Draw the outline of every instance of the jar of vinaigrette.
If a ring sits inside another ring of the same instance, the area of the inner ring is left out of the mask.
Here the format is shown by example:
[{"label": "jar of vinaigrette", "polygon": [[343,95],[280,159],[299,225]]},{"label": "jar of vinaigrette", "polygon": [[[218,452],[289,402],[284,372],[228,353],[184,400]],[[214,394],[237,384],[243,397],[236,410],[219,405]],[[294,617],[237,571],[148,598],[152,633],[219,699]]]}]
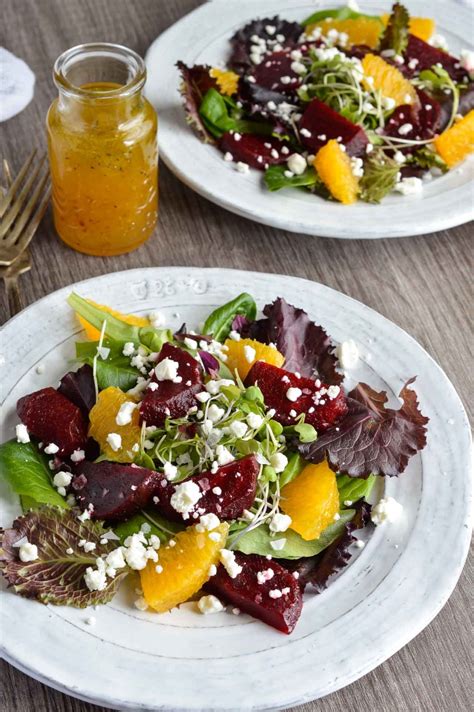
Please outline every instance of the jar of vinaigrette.
[{"label": "jar of vinaigrette", "polygon": [[144,62],[134,51],[118,45],[105,43],[79,45],[68,50],[59,57],[54,66],[54,80],[60,94],[50,107],[47,118],[48,147],[52,186],[52,201],[55,227],[61,239],[75,250],[94,255],[114,255],[131,251],[147,240],[156,226],[158,207],[158,174],[157,119],[154,109],[142,94],[146,73]]}]

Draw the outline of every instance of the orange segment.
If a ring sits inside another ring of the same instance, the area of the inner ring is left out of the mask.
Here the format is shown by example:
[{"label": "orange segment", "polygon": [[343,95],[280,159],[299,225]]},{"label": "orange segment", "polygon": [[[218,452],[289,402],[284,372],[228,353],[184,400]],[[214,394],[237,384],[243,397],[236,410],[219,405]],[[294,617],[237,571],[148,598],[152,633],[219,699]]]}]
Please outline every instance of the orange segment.
[{"label": "orange segment", "polygon": [[331,19],[325,19],[310,25],[306,29],[306,34],[310,35],[315,28],[319,27],[325,37],[331,29],[347,34],[349,44],[363,44],[368,46],[373,49],[377,47],[380,36],[383,30],[383,26],[379,18],[375,17],[373,19],[367,18],[347,19],[343,20]]},{"label": "orange segment", "polygon": [[283,365],[285,358],[276,348],[252,339],[241,339],[237,341],[228,338],[225,342],[227,359],[226,364],[233,374],[236,368],[241,379],[244,380],[253,364],[257,361],[263,361],[269,364],[279,367]]},{"label": "orange segment", "polygon": [[238,88],[239,75],[231,71],[228,71],[217,68],[212,68],[209,73],[211,77],[215,78],[221,93],[230,96],[236,93]]},{"label": "orange segment", "polygon": [[[145,327],[150,325],[148,319],[133,315],[125,315],[118,311],[114,310],[107,306],[101,305],[96,303],[91,300],[86,300],[91,304],[99,308],[103,311],[126,323],[134,326]],[[94,327],[81,316],[77,315],[80,322],[88,338],[94,341],[100,340],[100,331]]]},{"label": "orange segment", "polygon": [[367,54],[362,60],[362,64],[365,76],[363,82],[367,90],[373,89],[380,90],[383,96],[391,98],[395,101],[397,106],[405,104],[417,104],[419,100],[414,87],[402,74],[397,68],[387,63],[379,56],[371,54]]},{"label": "orange segment", "polygon": [[358,181],[352,171],[350,159],[342,149],[337,141],[333,139],[319,150],[313,162],[314,167],[333,197],[344,204],[349,204],[353,203],[357,200],[358,190]]},{"label": "orange segment", "polygon": [[335,474],[329,467],[325,460],[318,465],[308,464],[298,476],[291,482],[283,487],[281,494],[280,509],[292,518],[291,528],[302,536],[306,540],[312,540],[318,538],[324,529],[334,521],[334,517],[339,511],[339,496]]},{"label": "orange segment", "polygon": [[[159,566],[163,568],[161,574],[156,571],[156,563],[149,561],[146,568],[140,572],[142,589],[148,605],[158,612],[164,612],[187,600],[200,589],[209,578],[209,569],[211,565],[217,565],[219,560],[219,552],[224,547],[228,530],[228,523],[222,523],[211,532],[197,532],[195,525],[177,534],[174,538],[175,543],[173,547],[167,546],[159,550]],[[215,541],[211,536],[219,535],[219,540]]]},{"label": "orange segment", "polygon": [[[117,425],[116,417],[121,406],[124,402],[137,401],[124,393],[118,388],[110,387],[100,392],[96,403],[91,410],[89,416],[90,421],[89,436],[93,437],[100,446],[101,453],[106,455],[107,459],[124,463],[133,461],[136,453],[132,452],[133,445],[140,442],[141,429],[139,423],[139,408],[134,409],[131,416],[131,423],[124,425]],[[112,433],[120,435],[121,439],[121,446],[115,451],[107,441],[107,436]]]},{"label": "orange segment", "polygon": [[439,154],[450,168],[466,158],[470,153],[474,152],[474,110],[471,110],[469,113],[451,127],[438,136],[434,141],[436,149]]},{"label": "orange segment", "polygon": [[[436,25],[434,20],[430,18],[416,17],[411,17],[409,23],[409,32],[419,38],[427,42],[429,41],[434,33]],[[388,14],[384,14],[380,16],[384,26],[387,26],[390,15]]]}]

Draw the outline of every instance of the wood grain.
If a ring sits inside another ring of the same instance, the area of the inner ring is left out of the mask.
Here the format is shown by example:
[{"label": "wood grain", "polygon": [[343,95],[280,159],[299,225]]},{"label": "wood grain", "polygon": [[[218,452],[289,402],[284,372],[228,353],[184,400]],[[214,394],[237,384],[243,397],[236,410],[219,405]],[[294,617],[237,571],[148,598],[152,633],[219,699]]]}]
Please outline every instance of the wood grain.
[{"label": "wood grain", "polygon": [[[294,275],[324,283],[366,303],[401,326],[417,339],[448,373],[471,414],[474,391],[471,365],[472,331],[468,318],[468,306],[472,301],[470,281],[473,229],[469,225],[427,236],[375,241],[342,241],[291,234],[249,222],[219,208],[189,191],[162,165],[160,180],[160,223],[153,237],[138,251],[120,257],[98,258],[81,255],[66,247],[56,238],[49,213],[32,245],[33,270],[20,279],[25,306],[52,291],[83,278],[134,267],[160,265],[223,266]],[[44,146],[44,122],[47,109],[56,92],[50,75],[54,59],[66,48],[82,42],[106,40],[128,45],[143,54],[153,39],[177,19],[201,3],[195,0],[3,0],[0,43],[27,61],[37,75],[35,100],[18,116],[1,125],[3,151],[14,167],[18,168],[33,145]],[[473,691],[470,675],[471,650],[469,609],[472,565],[465,570],[451,598],[434,622],[406,647],[363,679],[323,700],[299,706],[301,712],[358,712],[364,710],[386,712],[463,712],[471,709]],[[96,712],[100,709],[47,688],[2,662],[1,708],[9,712]],[[0,306],[2,321],[7,317],[7,305],[2,292]]]}]

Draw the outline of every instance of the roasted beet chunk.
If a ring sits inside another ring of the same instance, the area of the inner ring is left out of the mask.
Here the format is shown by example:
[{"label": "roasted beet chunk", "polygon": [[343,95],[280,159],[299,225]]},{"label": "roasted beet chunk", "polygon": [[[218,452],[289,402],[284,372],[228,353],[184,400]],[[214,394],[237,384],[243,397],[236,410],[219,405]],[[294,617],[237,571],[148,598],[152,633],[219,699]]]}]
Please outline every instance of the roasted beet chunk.
[{"label": "roasted beet chunk", "polygon": [[240,73],[245,72],[249,67],[254,66],[253,59],[256,55],[264,55],[271,52],[276,45],[291,48],[295,47],[303,31],[302,26],[295,22],[289,22],[276,16],[272,18],[265,18],[254,20],[238,30],[231,39],[232,52],[229,64],[236,71]]},{"label": "roasted beet chunk", "polygon": [[323,102],[317,99],[313,99],[304,112],[299,125],[300,138],[305,147],[314,154],[331,139],[338,139],[346,148],[347,153],[351,156],[357,156],[365,154],[368,139],[363,129],[345,118],[339,114]]},{"label": "roasted beet chunk", "polygon": [[274,419],[285,425],[293,425],[301,414],[305,413],[305,422],[314,426],[319,433],[323,432],[343,418],[347,412],[347,406],[345,394],[339,386],[332,386],[304,377],[300,377],[293,373],[258,360],[250,370],[245,381],[246,386],[253,385],[258,385],[263,394],[266,406],[276,410]]},{"label": "roasted beet chunk", "polygon": [[287,634],[293,631],[301,613],[302,607],[302,595],[300,586],[291,573],[273,560],[269,561],[264,556],[236,553],[235,558],[242,570],[235,578],[231,578],[224,567],[220,565],[215,576],[211,577],[205,586],[205,590],[215,595],[222,600],[259,619],[265,623]]},{"label": "roasted beet chunk", "polygon": [[[384,132],[386,135],[411,140],[428,139],[433,137],[437,133],[440,123],[440,104],[433,98],[421,90],[417,90],[420,101],[419,106],[407,105],[402,105],[395,108],[387,122]],[[400,127],[405,127],[400,134]]]},{"label": "roasted beet chunk", "polygon": [[92,518],[114,521],[126,519],[145,506],[150,502],[162,479],[162,475],[154,471],[132,465],[128,465],[105,461],[96,463],[83,461],[76,468],[76,473],[72,483],[72,488],[77,501],[82,510],[90,509]]},{"label": "roasted beet chunk", "polygon": [[30,434],[42,441],[45,446],[56,445],[59,449],[54,454],[61,457],[70,455],[74,450],[83,448],[87,440],[87,423],[81,412],[81,410],[63,395],[51,387],[47,387],[22,398],[17,402],[17,412],[20,419],[26,426]]},{"label": "roasted beet chunk", "polygon": [[461,67],[458,59],[439,49],[430,45],[423,40],[410,34],[408,40],[407,48],[404,54],[404,58],[405,62],[403,67],[414,74],[422,71],[428,69],[439,63],[452,78],[457,81],[461,81],[468,76],[467,72]]},{"label": "roasted beet chunk", "polygon": [[222,520],[230,520],[240,517],[243,511],[251,506],[255,498],[259,465],[255,455],[250,455],[232,462],[219,468],[215,473],[203,472],[190,478],[186,482],[195,482],[202,493],[191,512],[180,513],[171,505],[171,499],[179,486],[168,483],[162,477],[162,484],[157,493],[159,500],[153,505],[167,518],[174,521],[189,521],[189,519],[197,519],[200,515],[210,513],[216,514]]},{"label": "roasted beet chunk", "polygon": [[260,136],[252,134],[238,134],[224,133],[220,140],[220,148],[224,154],[228,152],[232,155],[234,161],[241,161],[253,167],[263,170],[269,165],[285,163],[289,154],[288,148],[286,154],[280,153],[284,144],[276,138]]},{"label": "roasted beet chunk", "polygon": [[90,365],[85,364],[75,372],[70,372],[66,373],[61,380],[58,390],[61,393],[79,408],[86,418],[96,401],[96,394],[93,376],[93,370]]},{"label": "roasted beet chunk", "polygon": [[291,93],[301,85],[302,81],[301,76],[296,73],[292,68],[294,61],[291,57],[290,50],[271,53],[266,59],[255,67],[253,74],[257,85],[282,93]]},{"label": "roasted beet chunk", "polygon": [[[166,342],[161,350],[151,379],[152,383],[157,384],[154,391],[152,385],[147,391],[140,407],[141,419],[149,425],[162,426],[167,417],[178,418],[186,415],[189,409],[195,405],[195,395],[201,388],[202,381],[198,362],[182,349]],[[170,366],[169,373],[164,365],[161,372],[159,366],[163,361]],[[169,376],[176,370],[176,377]]]}]

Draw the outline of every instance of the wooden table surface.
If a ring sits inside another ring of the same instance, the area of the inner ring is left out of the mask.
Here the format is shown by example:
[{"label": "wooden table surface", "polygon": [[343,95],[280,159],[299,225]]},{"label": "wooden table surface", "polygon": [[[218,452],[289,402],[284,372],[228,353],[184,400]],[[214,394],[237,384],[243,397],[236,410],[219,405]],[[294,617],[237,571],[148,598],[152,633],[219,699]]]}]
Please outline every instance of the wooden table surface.
[{"label": "wooden table surface", "polygon": [[[295,275],[323,283],[366,303],[408,331],[446,370],[469,410],[474,394],[471,360],[472,336],[468,319],[470,257],[472,253],[472,224],[426,236],[378,241],[341,241],[287,233],[247,221],[213,205],[184,187],[165,167],[161,165],[160,188],[161,211],[158,229],[148,243],[133,253],[112,258],[90,257],[73,252],[57,239],[48,214],[31,247],[34,269],[20,279],[24,306],[55,290],[81,279],[128,268],[167,265],[220,266]],[[33,145],[44,145],[44,122],[47,109],[56,92],[50,75],[54,60],[65,49],[79,43],[105,40],[130,46],[143,55],[152,40],[175,21],[201,3],[194,0],[3,0],[0,43],[24,59],[35,72],[37,82],[34,100],[20,115],[0,125],[3,153],[17,169]],[[456,588],[442,612],[415,640],[366,677],[329,697],[297,708],[303,712],[358,712],[364,710],[386,712],[463,712],[471,709],[469,591],[472,580],[467,566]],[[45,687],[2,662],[3,690],[0,703],[5,712],[98,712],[101,708],[84,703]],[[8,308],[2,292],[0,312],[4,318]]]}]

